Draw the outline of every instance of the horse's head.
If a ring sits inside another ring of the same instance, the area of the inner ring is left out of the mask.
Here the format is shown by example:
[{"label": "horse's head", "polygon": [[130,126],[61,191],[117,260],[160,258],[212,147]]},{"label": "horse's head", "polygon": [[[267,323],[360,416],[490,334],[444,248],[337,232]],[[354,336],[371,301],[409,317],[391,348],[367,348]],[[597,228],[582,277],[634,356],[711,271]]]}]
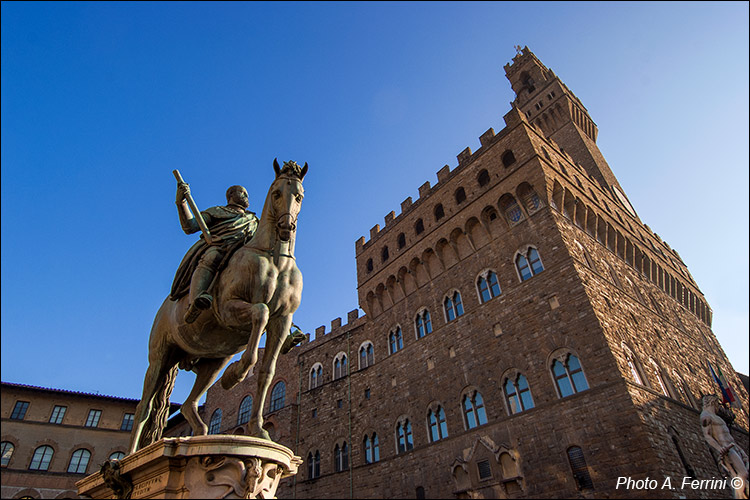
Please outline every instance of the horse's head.
[{"label": "horse's head", "polygon": [[273,164],[276,175],[269,194],[271,206],[276,220],[275,227],[280,241],[288,242],[296,231],[296,223],[304,193],[302,182],[308,170],[307,162],[302,168],[293,161],[285,162],[281,169],[275,158]]}]

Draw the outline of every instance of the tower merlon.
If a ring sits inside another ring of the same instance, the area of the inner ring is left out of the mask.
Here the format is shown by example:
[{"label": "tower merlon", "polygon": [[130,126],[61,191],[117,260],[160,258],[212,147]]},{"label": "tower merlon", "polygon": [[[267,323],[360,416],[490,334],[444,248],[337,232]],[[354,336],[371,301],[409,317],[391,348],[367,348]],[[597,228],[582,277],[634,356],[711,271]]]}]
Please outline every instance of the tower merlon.
[{"label": "tower merlon", "polygon": [[429,195],[431,188],[430,182],[426,181],[424,184],[419,187],[419,193],[420,199],[424,198]]},{"label": "tower merlon", "polygon": [[412,199],[411,197],[407,197],[404,201],[401,202],[401,210],[403,214],[412,204]]},{"label": "tower merlon", "polygon": [[390,211],[384,218],[385,224],[386,226],[392,222],[394,220],[395,216],[395,212],[394,211]]},{"label": "tower merlon", "polygon": [[[472,152],[470,147],[467,147],[457,155],[458,165],[461,166],[467,163],[471,160]],[[447,164],[445,168],[449,167],[447,166]]]},{"label": "tower merlon", "polygon": [[482,147],[486,147],[490,145],[491,140],[495,135],[494,129],[491,127],[486,131],[479,137],[480,143]]},{"label": "tower merlon", "polygon": [[[450,167],[446,164],[436,173],[438,180],[438,184],[446,180],[450,173]],[[463,152],[458,155],[459,161],[459,165],[461,156],[461,155],[465,154],[468,150],[468,155],[470,156],[472,151],[467,147]]]},{"label": "tower merlon", "polygon": [[362,236],[360,238],[355,241],[355,255],[359,255],[363,250],[365,242],[365,238],[366,237]]}]

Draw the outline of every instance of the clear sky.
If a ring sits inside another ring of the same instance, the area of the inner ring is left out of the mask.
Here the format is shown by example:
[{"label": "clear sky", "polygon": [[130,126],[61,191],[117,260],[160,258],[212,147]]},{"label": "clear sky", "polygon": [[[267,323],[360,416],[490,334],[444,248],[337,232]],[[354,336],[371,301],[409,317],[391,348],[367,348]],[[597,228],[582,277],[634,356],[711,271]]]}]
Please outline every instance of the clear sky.
[{"label": "clear sky", "polygon": [[[176,3],[2,2],[1,24],[2,381],[139,398],[147,361],[147,341],[154,314],[168,292],[177,264],[196,237],[182,233],[175,208],[174,168],[180,169],[201,208],[225,203],[224,192],[232,183],[245,185],[258,212],[273,176],[273,158],[310,163],[295,253],[306,283],[295,321],[308,333],[357,307],[354,243],[408,197],[418,198],[418,188],[445,164],[456,167],[456,155],[467,146],[478,149],[478,137],[491,126],[499,132],[513,95],[502,68],[515,54],[514,45],[526,45],[578,95],[599,127],[598,144],[643,221],[679,252],[714,311],[714,331],[736,369],[748,374],[748,2],[585,3]],[[181,371],[172,401],[184,401],[195,376]]]}]

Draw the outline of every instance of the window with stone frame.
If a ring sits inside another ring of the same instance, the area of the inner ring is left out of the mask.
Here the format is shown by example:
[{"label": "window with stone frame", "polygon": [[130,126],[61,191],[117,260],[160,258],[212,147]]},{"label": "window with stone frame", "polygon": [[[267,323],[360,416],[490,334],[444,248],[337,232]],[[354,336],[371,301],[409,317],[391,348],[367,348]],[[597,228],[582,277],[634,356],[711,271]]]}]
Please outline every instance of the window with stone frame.
[{"label": "window with stone frame", "polygon": [[117,451],[110,454],[109,459],[110,460],[121,460],[125,457],[125,453],[121,451]]},{"label": "window with stone frame", "polygon": [[556,358],[552,361],[551,368],[557,390],[560,398],[564,398],[576,393],[581,392],[589,388],[583,369],[577,357],[571,353]]},{"label": "window with stone frame", "polygon": [[277,411],[285,407],[285,400],[286,386],[284,381],[278,381],[271,391],[270,405],[269,408],[269,412]]},{"label": "window with stone frame", "polygon": [[29,470],[47,471],[54,454],[54,451],[52,447],[47,445],[42,445],[37,448],[34,452],[31,462],[29,466]]},{"label": "window with stone frame", "polygon": [[7,441],[3,441],[0,445],[0,467],[7,467],[12,457],[15,447],[11,442]]},{"label": "window with stone frame", "polygon": [[360,370],[368,367],[374,364],[374,348],[372,342],[366,341],[360,346],[359,353],[359,368]]},{"label": "window with stone frame", "polygon": [[509,414],[511,415],[525,411],[534,407],[534,403],[528,382],[525,376],[521,372],[506,378],[503,384],[503,387]]},{"label": "window with stone frame", "polygon": [[253,399],[251,395],[248,395],[243,398],[239,407],[237,425],[243,425],[249,421],[251,412],[252,412]]},{"label": "window with stone frame", "polygon": [[401,328],[398,326],[389,333],[389,351],[391,355],[403,349],[403,337]]},{"label": "window with stone frame", "polygon": [[516,257],[516,267],[521,281],[525,281],[538,274],[544,270],[539,253],[536,248],[531,247],[524,253],[518,253]]},{"label": "window with stone frame", "polygon": [[23,420],[29,406],[29,402],[23,401],[17,401],[11,414],[10,418],[12,419]]},{"label": "window with stone frame", "polygon": [[98,427],[98,424],[101,417],[102,411],[100,410],[90,409],[85,425],[87,427]]},{"label": "window with stone frame", "polygon": [[375,463],[380,461],[379,443],[378,434],[374,432],[370,435],[365,435],[363,441],[363,450],[366,464],[370,464]]},{"label": "window with stone frame", "polygon": [[415,319],[416,338],[419,339],[432,332],[432,327],[430,315],[429,311],[426,309],[422,309],[417,315]]},{"label": "window with stone frame", "polygon": [[487,170],[486,169],[482,169],[479,173],[477,177],[477,181],[480,187],[483,187],[490,183],[490,176]]},{"label": "window with stone frame", "polygon": [[308,453],[307,461],[308,471],[308,479],[314,479],[320,477],[320,454],[319,450],[315,450],[315,453],[311,452]]},{"label": "window with stone frame", "polygon": [[477,390],[474,390],[469,393],[465,394],[462,399],[462,406],[464,418],[464,423],[467,430],[487,423],[487,418],[482,396]]},{"label": "window with stone frame", "polygon": [[67,408],[66,406],[55,405],[52,413],[49,420],[49,423],[56,424],[61,424],[64,418]]},{"label": "window with stone frame", "polygon": [[333,379],[335,380],[343,377],[348,375],[348,362],[346,354],[341,351],[335,358],[333,364]]},{"label": "window with stone frame", "polygon": [[123,416],[123,421],[122,419],[120,430],[125,431],[131,431],[133,426],[134,420],[134,414],[132,413],[125,413]]},{"label": "window with stone frame", "polygon": [[78,449],[72,454],[70,462],[67,471],[68,473],[81,474],[85,474],[91,456],[91,452],[86,449]]},{"label": "window with stone frame", "polygon": [[479,275],[476,282],[480,303],[484,303],[495,297],[499,296],[501,292],[496,273],[491,270],[487,270]]},{"label": "window with stone frame", "polygon": [[410,419],[406,418],[401,420],[397,423],[396,430],[397,454],[412,450],[414,445],[413,440],[412,425]]},{"label": "window with stone frame", "polygon": [[311,390],[321,386],[323,381],[322,378],[322,363],[317,363],[310,369],[310,374],[309,387]]},{"label": "window with stone frame", "polygon": [[404,247],[405,247],[406,243],[405,239],[405,235],[404,233],[400,233],[398,236],[397,241],[398,248],[400,249]]},{"label": "window with stone frame", "polygon": [[346,441],[339,444],[337,443],[334,449],[334,472],[341,472],[349,469],[349,449]]},{"label": "window with stone frame", "polygon": [[208,430],[208,434],[219,434],[221,429],[222,415],[222,409],[217,408],[212,415],[209,423]]},{"label": "window with stone frame", "polygon": [[458,291],[453,291],[451,294],[445,297],[443,302],[446,318],[446,322],[451,321],[464,314],[461,296]]},{"label": "window with stone frame", "polygon": [[439,405],[430,409],[428,413],[427,419],[429,432],[430,442],[435,442],[448,437],[448,433],[445,412],[442,406]]},{"label": "window with stone frame", "polygon": [[623,343],[622,346],[628,368],[632,381],[638,384],[646,386],[646,379],[644,375],[639,361],[636,355],[627,345]]},{"label": "window with stone frame", "polygon": [[417,235],[422,233],[423,231],[424,233],[424,224],[422,219],[420,217],[415,224],[415,232]]}]

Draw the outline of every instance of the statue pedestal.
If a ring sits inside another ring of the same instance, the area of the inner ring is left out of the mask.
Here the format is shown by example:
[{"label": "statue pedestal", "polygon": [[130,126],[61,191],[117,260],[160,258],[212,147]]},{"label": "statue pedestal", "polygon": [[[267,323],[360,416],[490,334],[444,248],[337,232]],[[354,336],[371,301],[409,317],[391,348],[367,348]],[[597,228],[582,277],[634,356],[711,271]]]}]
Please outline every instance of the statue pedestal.
[{"label": "statue pedestal", "polygon": [[165,438],[125,457],[112,467],[87,477],[76,483],[79,495],[84,495],[94,499],[109,498],[172,498],[176,499],[191,498],[275,498],[276,490],[281,479],[295,474],[302,460],[289,449],[271,441],[242,435],[209,435],[195,437]]}]

